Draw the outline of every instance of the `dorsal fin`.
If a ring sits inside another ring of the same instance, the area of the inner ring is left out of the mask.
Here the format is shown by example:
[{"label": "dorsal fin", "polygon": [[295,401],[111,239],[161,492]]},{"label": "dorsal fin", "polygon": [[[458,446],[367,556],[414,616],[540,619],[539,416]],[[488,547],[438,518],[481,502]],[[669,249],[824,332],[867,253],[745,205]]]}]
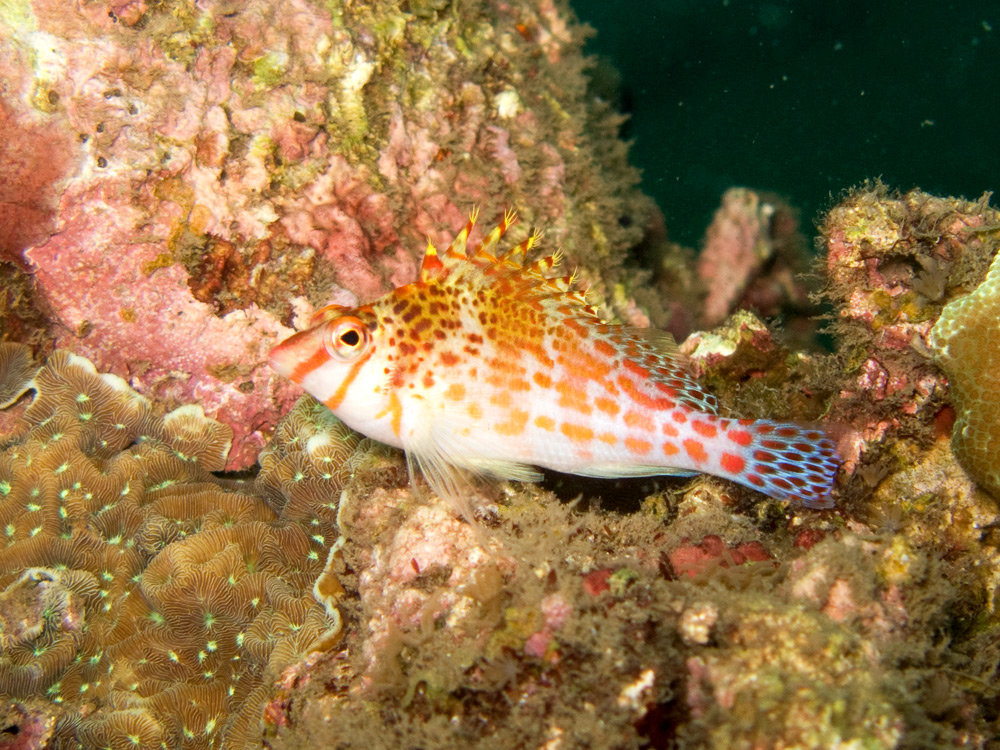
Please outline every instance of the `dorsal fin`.
[{"label": "dorsal fin", "polygon": [[538,306],[555,315],[588,323],[603,323],[602,319],[588,302],[585,291],[576,288],[576,274],[560,276],[548,276],[560,263],[563,257],[559,250],[528,262],[527,257],[540,241],[541,232],[533,231],[522,241],[504,252],[498,250],[499,242],[518,219],[515,210],[507,210],[494,228],[476,246],[468,247],[468,239],[478,219],[479,209],[473,209],[465,225],[442,255],[429,241],[421,266],[420,279],[422,283],[448,279],[470,283],[493,289],[499,294],[510,296]]},{"label": "dorsal fin", "polygon": [[619,325],[603,324],[596,327],[596,334],[614,347],[628,360],[644,369],[646,381],[671,389],[677,401],[696,410],[712,414],[718,414],[718,403],[716,397],[704,389],[692,373],[687,357],[681,353],[672,336],[668,333],[652,329],[642,329]]},{"label": "dorsal fin", "polygon": [[422,260],[420,272],[420,281],[426,283],[446,275],[448,270],[438,254],[436,248],[429,240]]}]

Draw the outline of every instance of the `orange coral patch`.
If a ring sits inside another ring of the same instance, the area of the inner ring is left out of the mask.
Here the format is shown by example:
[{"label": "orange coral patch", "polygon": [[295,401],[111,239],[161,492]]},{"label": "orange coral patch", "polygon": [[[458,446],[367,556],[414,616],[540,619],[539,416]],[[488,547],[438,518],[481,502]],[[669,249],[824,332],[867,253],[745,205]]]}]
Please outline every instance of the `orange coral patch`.
[{"label": "orange coral patch", "polygon": [[708,457],[703,445],[701,442],[693,439],[685,439],[683,443],[684,448],[690,458],[696,462],[701,463],[707,461]]},{"label": "orange coral patch", "polygon": [[630,437],[625,439],[625,446],[629,451],[638,455],[644,455],[651,450],[652,446],[648,441]]},{"label": "orange coral patch", "polygon": [[741,474],[745,469],[746,465],[746,461],[742,458],[734,454],[728,453],[724,453],[719,461],[722,469],[733,474]]},{"label": "orange coral patch", "polygon": [[594,439],[594,433],[591,429],[584,426],[570,423],[562,423],[560,426],[560,431],[573,442],[585,442]]}]

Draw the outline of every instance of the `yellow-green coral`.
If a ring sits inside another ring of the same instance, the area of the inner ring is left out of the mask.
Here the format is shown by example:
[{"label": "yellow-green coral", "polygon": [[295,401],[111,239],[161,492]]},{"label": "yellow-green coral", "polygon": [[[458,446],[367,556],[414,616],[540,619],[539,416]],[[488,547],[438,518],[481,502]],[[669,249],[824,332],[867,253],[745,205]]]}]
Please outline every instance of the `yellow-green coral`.
[{"label": "yellow-green coral", "polygon": [[[209,472],[223,468],[233,432],[189,405],[157,418],[152,404],[115,376],[99,375],[88,360],[57,351],[36,376],[32,366],[0,367],[0,393],[21,393],[28,377],[36,395],[22,415],[23,428],[0,453],[0,699],[26,704],[46,699],[53,746],[156,748],[240,747],[259,742],[262,704],[277,673],[307,652],[329,646],[339,618],[313,598],[312,587],[326,560],[333,523],[318,516],[337,504],[342,464],[356,444],[340,424],[312,424],[301,408],[280,430],[291,445],[271,462],[259,489],[272,480],[279,503],[272,510],[249,483],[221,482]],[[23,346],[0,342],[0,362],[31,362]],[[295,456],[298,447],[319,469]]]},{"label": "yellow-green coral", "polygon": [[994,260],[983,283],[973,292],[946,305],[931,334],[937,361],[948,375],[957,416],[952,441],[956,456],[981,485],[995,494],[1000,494],[1000,356],[1000,254]]}]

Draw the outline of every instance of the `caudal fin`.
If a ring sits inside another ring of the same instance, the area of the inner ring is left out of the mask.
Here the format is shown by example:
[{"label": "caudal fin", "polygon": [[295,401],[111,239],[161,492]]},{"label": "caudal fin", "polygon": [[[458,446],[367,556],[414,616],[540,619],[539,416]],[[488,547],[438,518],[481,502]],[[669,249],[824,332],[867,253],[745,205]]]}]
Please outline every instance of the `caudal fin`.
[{"label": "caudal fin", "polygon": [[741,456],[745,459],[745,466],[740,473],[731,475],[734,480],[777,499],[784,499],[801,502],[811,508],[831,508],[834,504],[831,494],[834,478],[841,462],[835,443],[824,431],[816,426],[759,420],[750,423],[741,422],[742,434],[750,434]]}]

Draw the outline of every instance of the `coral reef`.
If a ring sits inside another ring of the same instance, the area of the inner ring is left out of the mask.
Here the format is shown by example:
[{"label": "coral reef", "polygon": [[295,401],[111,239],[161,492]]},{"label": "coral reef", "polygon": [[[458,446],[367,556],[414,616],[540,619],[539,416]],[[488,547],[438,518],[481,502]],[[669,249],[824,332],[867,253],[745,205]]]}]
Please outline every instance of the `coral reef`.
[{"label": "coral reef", "polygon": [[[21,735],[61,746],[168,747],[243,747],[256,738],[267,685],[288,665],[313,648],[326,648],[339,632],[337,622],[311,594],[331,541],[317,528],[322,521],[299,508],[294,519],[273,510],[248,486],[228,487],[209,472],[223,468],[233,433],[227,426],[206,418],[199,407],[184,406],[157,418],[150,403],[114,375],[98,375],[90,361],[58,350],[32,379],[35,367],[6,367],[3,387],[10,393],[29,387],[36,393],[22,416],[26,429],[0,453],[0,694],[12,702],[7,714]],[[24,346],[0,343],[0,361],[24,364]],[[293,482],[295,471],[284,465],[268,472],[261,482]],[[344,432],[325,422],[325,440],[336,441]]]},{"label": "coral reef", "polygon": [[[872,745],[921,747],[957,742],[980,747],[997,728],[991,683],[997,664],[996,625],[980,608],[998,584],[996,547],[981,543],[977,529],[997,521],[996,509],[961,474],[943,440],[928,459],[880,490],[882,504],[911,486],[928,496],[920,514],[897,518],[896,529],[815,514],[799,519],[781,515],[778,524],[742,513],[717,480],[699,478],[688,491],[666,496],[668,525],[653,504],[636,514],[574,509],[543,492],[510,489],[479,529],[457,520],[444,502],[408,488],[400,458],[367,456],[342,494],[341,518],[344,543],[329,568],[343,585],[349,624],[341,648],[290,669],[267,714],[272,748],[294,748],[310,742],[333,746],[505,747],[549,744],[560,747],[708,746],[719,747]],[[953,525],[945,537],[932,533],[950,518]]]},{"label": "coral reef", "polygon": [[[14,3],[0,19],[0,124],[0,410],[0,746],[32,747],[275,747],[988,747],[1000,733],[999,532],[995,462],[996,404],[975,401],[994,372],[999,213],[987,204],[864,185],[829,210],[820,228],[834,351],[824,356],[769,328],[761,317],[784,316],[785,334],[810,335],[814,324],[797,272],[804,259],[793,210],[763,193],[734,189],[724,197],[700,258],[668,242],[616,138],[620,118],[586,92],[580,30],[563,2],[332,2],[66,3]],[[493,212],[516,204],[527,227],[541,225],[603,300],[602,312],[638,326],[651,321],[689,339],[681,347],[728,411],[841,425],[846,463],[835,510],[798,510],[711,477],[568,485],[585,498],[623,496],[622,507],[557,497],[532,485],[483,484],[476,524],[457,517],[394,453],[358,437],[265,369],[265,352],[319,304],[373,297],[414,277],[426,235],[439,243],[458,229],[474,202]],[[648,262],[646,270],[624,266],[628,249]],[[221,474],[259,462],[257,476]]]},{"label": "coral reef", "polygon": [[[438,499],[407,483],[399,457],[367,455],[343,490],[339,510],[341,541],[324,571],[349,619],[341,649],[292,668],[268,712],[272,747],[295,747],[318,738],[333,746],[414,744],[426,746],[698,746],[721,747],[872,745],[880,747],[987,746],[1000,727],[996,688],[998,623],[995,612],[1000,546],[997,506],[962,470],[948,444],[948,382],[932,363],[926,344],[932,324],[948,299],[976,287],[991,255],[992,208],[979,204],[868,186],[850,195],[826,217],[830,297],[838,306],[838,351],[827,356],[789,350],[755,315],[740,312],[717,329],[696,334],[682,345],[698,373],[717,389],[723,406],[746,414],[843,422],[844,445],[853,449],[838,510],[824,513],[798,512],[715,479],[672,480],[630,513],[575,509],[529,487],[488,492],[481,529],[459,522]],[[888,373],[884,388],[866,379],[877,365]],[[604,495],[607,485],[590,486],[585,495]]]},{"label": "coral reef", "polygon": [[1000,254],[996,254],[985,281],[971,293],[947,304],[929,334],[937,360],[948,376],[952,399],[958,413],[953,433],[953,447],[958,458],[977,479],[981,485],[1000,497],[1000,358]]},{"label": "coral reef", "polygon": [[931,196],[916,189],[904,195],[892,194],[880,183],[856,189],[828,213],[821,228],[826,249],[827,296],[837,307],[837,318],[832,328],[837,337],[841,392],[831,405],[830,418],[855,428],[850,445],[843,447],[852,479],[850,494],[864,494],[889,474],[912,463],[915,456],[950,429],[953,413],[947,402],[948,383],[930,357],[930,331],[946,302],[957,295],[968,293],[983,278],[999,244],[993,228],[1000,222],[1000,214],[983,200],[976,202]]},{"label": "coral reef", "polygon": [[697,262],[697,274],[707,290],[698,324],[710,328],[720,324],[733,312],[740,309],[750,309],[762,315],[773,316],[783,309],[808,309],[808,299],[800,279],[805,264],[804,243],[799,231],[796,214],[783,200],[745,188],[730,188],[722,197],[721,205],[707,230],[704,245]]},{"label": "coral reef", "polygon": [[[1000,516],[996,502],[965,473],[949,442],[949,380],[936,368],[927,342],[942,307],[979,287],[993,256],[993,209],[981,204],[867,186],[851,194],[827,216],[828,295],[837,306],[837,350],[827,355],[797,351],[758,318],[744,311],[681,344],[698,374],[717,392],[724,409],[752,415],[844,423],[844,444],[855,448],[835,510],[798,510],[711,476],[617,483],[548,481],[569,497],[560,499],[536,486],[490,482],[476,487],[478,520],[470,524],[408,471],[401,455],[349,432],[315,401],[302,398],[276,428],[253,480],[219,479],[231,433],[195,407],[149,401],[77,357],[58,351],[38,373],[23,347],[0,345],[11,381],[1,383],[21,421],[0,446],[0,687],[8,699],[4,719],[26,743],[246,747],[477,747],[885,747],[988,746],[1000,732],[998,588],[1000,584]],[[610,497],[617,492],[623,508],[568,498]],[[884,381],[868,379],[878,366],[887,373]]]},{"label": "coral reef", "polygon": [[255,0],[238,6],[217,0],[193,4],[147,3],[71,6],[45,0],[21,5],[0,19],[0,65],[5,87],[0,165],[8,179],[0,189],[0,259],[30,270],[35,306],[46,313],[48,343],[88,357],[147,396],[174,406],[194,402],[235,431],[229,469],[248,467],[298,393],[267,370],[264,354],[296,317],[325,302],[374,297],[412,279],[427,235],[438,241],[458,229],[472,204],[519,205],[526,223],[545,226],[554,243],[599,287],[623,281],[623,253],[640,237],[651,204],[634,188],[638,174],[626,164],[626,146],[615,138],[621,118],[586,92],[581,31],[562,2],[370,3]]}]

